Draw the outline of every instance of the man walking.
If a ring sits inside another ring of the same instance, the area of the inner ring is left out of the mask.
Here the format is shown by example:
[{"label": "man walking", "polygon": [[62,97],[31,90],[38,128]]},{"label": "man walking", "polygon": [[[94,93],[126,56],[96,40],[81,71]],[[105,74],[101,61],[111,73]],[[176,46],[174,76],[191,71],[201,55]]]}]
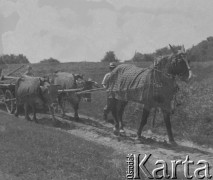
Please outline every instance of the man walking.
[{"label": "man walking", "polygon": [[[112,62],[112,63],[109,64],[109,66],[110,72],[105,75],[102,82],[102,86],[105,88],[108,88],[108,84],[109,78],[111,74],[112,71],[116,68],[116,64]],[[110,111],[111,113],[112,107],[112,98],[108,97],[107,98],[107,103],[105,107],[104,108],[104,113],[103,117],[106,122],[107,122],[107,116]]]},{"label": "man walking", "polygon": [[27,71],[22,75],[33,76],[34,76],[33,70],[31,66],[30,65],[27,67]]}]

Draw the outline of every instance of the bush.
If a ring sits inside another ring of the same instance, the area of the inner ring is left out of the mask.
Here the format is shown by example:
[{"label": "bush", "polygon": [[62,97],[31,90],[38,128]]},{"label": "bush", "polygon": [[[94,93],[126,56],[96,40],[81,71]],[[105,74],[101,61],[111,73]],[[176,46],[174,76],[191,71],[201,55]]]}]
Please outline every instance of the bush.
[{"label": "bush", "polygon": [[26,64],[30,63],[26,56],[25,56],[22,54],[17,55],[11,54],[9,55],[8,54],[0,56],[0,64]]},{"label": "bush", "polygon": [[108,62],[106,63],[115,62],[119,62],[119,61],[115,55],[116,54],[112,51],[108,51],[108,53],[107,51],[104,57],[101,61],[102,62]]},{"label": "bush", "polygon": [[61,62],[59,60],[52,58],[48,58],[50,59],[45,59],[41,61],[40,62],[40,63],[49,64],[58,64]]}]

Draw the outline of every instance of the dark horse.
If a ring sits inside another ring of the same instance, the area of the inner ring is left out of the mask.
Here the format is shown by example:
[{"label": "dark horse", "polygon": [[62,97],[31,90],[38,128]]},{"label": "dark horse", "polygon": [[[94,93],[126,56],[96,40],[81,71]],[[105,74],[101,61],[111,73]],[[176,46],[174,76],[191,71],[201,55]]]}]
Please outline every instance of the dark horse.
[{"label": "dark horse", "polygon": [[170,144],[176,144],[174,140],[171,125],[170,119],[171,109],[171,102],[176,92],[177,85],[175,78],[178,76],[182,81],[186,81],[190,78],[192,73],[189,66],[184,47],[176,53],[171,45],[172,54],[158,59],[155,64],[145,69],[137,67],[133,65],[126,64],[122,64],[118,66],[113,70],[109,80],[108,89],[107,88],[108,97],[111,98],[112,103],[112,113],[114,118],[115,124],[114,133],[117,134],[124,132],[123,127],[124,127],[122,119],[123,113],[128,101],[138,102],[144,104],[143,109],[143,114],[141,120],[140,125],[138,129],[137,136],[140,140],[143,127],[146,125],[148,116],[149,116],[151,108],[161,108],[164,117]]}]

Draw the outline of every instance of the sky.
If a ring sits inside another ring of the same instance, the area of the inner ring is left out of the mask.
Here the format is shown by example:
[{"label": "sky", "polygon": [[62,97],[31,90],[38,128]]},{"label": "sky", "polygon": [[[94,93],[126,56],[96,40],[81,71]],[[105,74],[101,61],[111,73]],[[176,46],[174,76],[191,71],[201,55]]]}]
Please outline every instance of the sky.
[{"label": "sky", "polygon": [[132,58],[135,52],[148,53],[154,52],[156,49],[164,47],[170,44],[177,45],[184,45],[187,49],[213,35],[213,9],[213,0],[0,0],[0,54],[22,54],[26,55],[30,62],[38,62],[43,59],[51,57],[55,58],[63,62],[80,61],[100,61],[104,56],[107,51],[114,51],[120,61]]}]

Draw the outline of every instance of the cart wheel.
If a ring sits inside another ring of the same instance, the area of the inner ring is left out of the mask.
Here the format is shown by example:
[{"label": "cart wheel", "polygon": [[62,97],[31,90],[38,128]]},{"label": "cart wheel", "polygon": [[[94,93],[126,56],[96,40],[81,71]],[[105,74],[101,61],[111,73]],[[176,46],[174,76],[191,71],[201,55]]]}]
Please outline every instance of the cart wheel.
[{"label": "cart wheel", "polygon": [[[15,109],[15,101],[11,99],[14,99],[14,97],[11,91],[10,90],[6,90],[5,93],[5,103],[7,111],[7,112],[11,114],[14,113]],[[10,101],[7,101],[8,100]]]}]

